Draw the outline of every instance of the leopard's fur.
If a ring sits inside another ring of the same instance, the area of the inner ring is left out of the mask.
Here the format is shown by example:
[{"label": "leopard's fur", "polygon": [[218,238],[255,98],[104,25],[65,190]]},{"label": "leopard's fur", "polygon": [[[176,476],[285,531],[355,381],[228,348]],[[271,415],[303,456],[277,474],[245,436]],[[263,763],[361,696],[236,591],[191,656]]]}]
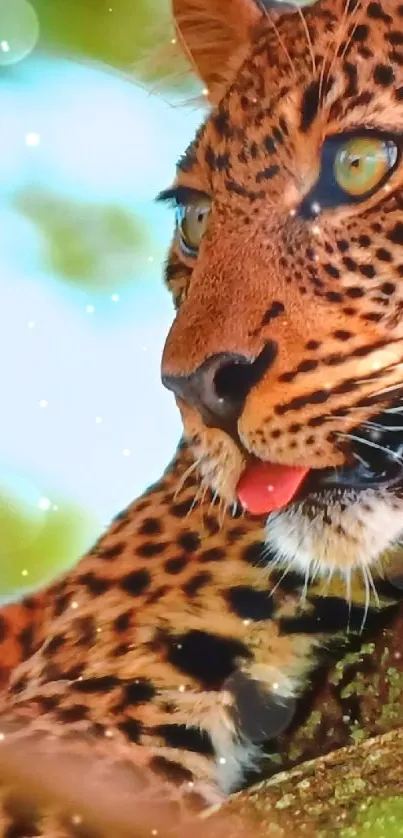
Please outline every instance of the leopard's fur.
[{"label": "leopard's fur", "polygon": [[[368,615],[368,593],[359,586],[352,590],[353,604],[345,602],[345,588],[307,586],[309,567],[347,570],[374,561],[399,533],[403,502],[397,490],[318,499],[280,512],[269,521],[228,509],[210,491],[231,502],[249,450],[263,459],[318,468],[341,465],[342,455],[333,436],[379,411],[378,390],[399,385],[402,293],[398,279],[403,241],[400,237],[401,171],[395,173],[394,189],[352,208],[325,214],[309,224],[293,211],[318,174],[317,148],[323,133],[377,120],[398,132],[403,116],[403,55],[399,49],[403,7],[393,0],[323,0],[301,12],[271,13],[268,3],[240,0],[174,0],[179,35],[209,88],[214,108],[179,168],[177,184],[215,192],[215,209],[197,261],[179,256],[176,238],[171,251],[167,276],[179,309],[164,352],[164,374],[191,375],[209,356],[226,351],[254,357],[269,339],[278,345],[275,363],[248,397],[238,423],[241,446],[225,429],[206,426],[197,410],[180,398],[186,439],[163,478],[118,518],[89,554],[70,573],[39,595],[4,610],[0,622],[3,690],[0,707],[0,834],[7,838],[29,835],[57,838],[98,834],[78,820],[69,800],[45,805],[2,770],[3,753],[25,753],[47,766],[51,756],[72,761],[79,778],[88,757],[107,774],[111,764],[122,779],[122,799],[132,790],[141,795],[158,781],[157,804],[169,788],[170,802],[193,809],[218,801],[258,768],[275,695],[292,703],[304,689],[320,648],[349,627],[359,630]],[[276,563],[280,554],[293,561],[291,572],[286,576]],[[200,476],[193,465],[199,457],[207,490],[200,497]],[[369,617],[382,622],[389,609],[369,609]]]}]

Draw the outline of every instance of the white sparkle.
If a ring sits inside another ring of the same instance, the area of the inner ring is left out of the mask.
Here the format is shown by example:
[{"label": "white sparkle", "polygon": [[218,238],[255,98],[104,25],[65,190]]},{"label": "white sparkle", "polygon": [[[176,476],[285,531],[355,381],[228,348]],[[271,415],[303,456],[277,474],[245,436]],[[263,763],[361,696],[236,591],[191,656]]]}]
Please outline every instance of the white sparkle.
[{"label": "white sparkle", "polygon": [[105,734],[106,737],[108,738],[112,738],[113,736],[113,730],[111,729],[106,729]]},{"label": "white sparkle", "polygon": [[294,208],[290,210],[289,215],[291,217],[295,217],[296,215],[297,210]]},{"label": "white sparkle", "polygon": [[188,784],[187,784],[189,788],[193,788],[194,786],[194,781],[189,781]]},{"label": "white sparkle", "polygon": [[221,765],[225,765],[227,761],[226,758],[222,757],[219,758],[219,762]]},{"label": "white sparkle", "polygon": [[0,48],[2,52],[7,53],[10,51],[10,46],[8,42],[9,41],[3,40],[0,43]]},{"label": "white sparkle", "polygon": [[21,572],[21,574],[23,577],[27,577],[28,575],[28,571],[27,569],[23,569]]},{"label": "white sparkle", "polygon": [[44,511],[48,511],[51,507],[51,502],[48,498],[44,497],[43,497],[39,500],[38,504],[38,508]]},{"label": "white sparkle", "polygon": [[275,691],[279,689],[279,684],[278,682],[274,682],[272,685],[272,689]]},{"label": "white sparkle", "polygon": [[202,93],[203,96],[207,97],[209,94],[209,92],[208,88],[203,88]]},{"label": "white sparkle", "polygon": [[321,231],[319,226],[318,225],[314,225],[312,228],[312,233],[315,235],[320,235]]},{"label": "white sparkle", "polygon": [[94,313],[95,309],[93,305],[87,305],[86,308],[86,312],[90,314]]},{"label": "white sparkle", "polygon": [[101,633],[101,629],[99,626],[96,630],[97,633]]},{"label": "white sparkle", "polygon": [[184,693],[186,690],[186,685],[180,684],[182,685],[179,685],[178,689],[180,693]]},{"label": "white sparkle", "polygon": [[314,214],[316,214],[320,213],[321,209],[321,206],[319,202],[315,201],[311,203],[311,209]]},{"label": "white sparkle", "polygon": [[153,829],[152,831],[151,829],[151,833],[153,836],[157,836],[158,835],[158,831],[157,829]]},{"label": "white sparkle", "polygon": [[148,258],[148,262],[151,263],[155,262],[154,261],[154,256],[151,256],[151,254]]},{"label": "white sparkle", "polygon": [[53,512],[54,511],[58,511],[59,507],[58,506],[54,504],[52,507]]},{"label": "white sparkle", "polygon": [[131,456],[131,452],[130,449],[125,448],[123,451],[123,456],[127,457]]},{"label": "white sparkle", "polygon": [[28,328],[33,329],[35,325],[34,321],[29,321],[28,324]]},{"label": "white sparkle", "polygon": [[267,492],[269,492],[269,493],[274,491],[274,486],[272,485],[268,485],[266,488]]},{"label": "white sparkle", "polygon": [[111,298],[112,302],[119,302],[120,298],[119,294],[114,293],[114,294],[111,295]]},{"label": "white sparkle", "polygon": [[248,626],[251,624],[251,620],[250,619],[246,619],[244,620],[243,621],[243,625]]},{"label": "white sparkle", "polygon": [[31,147],[38,147],[40,143],[40,135],[36,132],[28,132],[25,136],[25,142],[26,146]]},{"label": "white sparkle", "polygon": [[39,406],[42,408],[46,408],[48,406],[48,402],[46,400],[42,399],[41,401],[40,399]]},{"label": "white sparkle", "polygon": [[102,423],[102,418],[98,416],[95,419],[95,423],[98,424]]},{"label": "white sparkle", "polygon": [[82,818],[80,815],[76,814],[77,815],[73,815],[71,819],[73,825],[80,825],[82,822]]},{"label": "white sparkle", "polygon": [[180,650],[183,648],[182,644],[177,644],[177,649]]},{"label": "white sparkle", "polygon": [[71,607],[73,610],[77,610],[79,606],[79,603],[76,601],[72,601],[71,603]]},{"label": "white sparkle", "polygon": [[177,43],[177,39],[176,38],[172,38],[171,40],[171,44],[174,45],[178,44]]}]

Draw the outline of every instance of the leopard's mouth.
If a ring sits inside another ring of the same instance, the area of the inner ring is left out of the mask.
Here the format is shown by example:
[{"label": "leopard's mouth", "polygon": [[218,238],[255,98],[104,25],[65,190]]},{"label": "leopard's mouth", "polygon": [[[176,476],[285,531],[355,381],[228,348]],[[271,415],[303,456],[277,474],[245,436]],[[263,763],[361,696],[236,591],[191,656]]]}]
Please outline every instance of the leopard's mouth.
[{"label": "leopard's mouth", "polygon": [[305,501],[334,493],[339,496],[343,492],[348,491],[350,496],[357,495],[366,490],[393,490],[403,489],[403,419],[400,414],[393,411],[388,411],[350,434],[350,444],[348,454],[348,463],[344,466],[319,469],[313,469],[265,463],[251,457],[242,475],[237,488],[240,503],[252,514],[266,514]]}]

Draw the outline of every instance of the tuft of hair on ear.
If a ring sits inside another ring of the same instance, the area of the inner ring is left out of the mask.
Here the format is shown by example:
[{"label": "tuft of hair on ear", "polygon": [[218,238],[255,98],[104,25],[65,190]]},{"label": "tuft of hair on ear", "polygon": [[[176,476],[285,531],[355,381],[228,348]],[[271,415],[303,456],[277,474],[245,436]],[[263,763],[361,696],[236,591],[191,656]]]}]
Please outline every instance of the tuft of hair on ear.
[{"label": "tuft of hair on ear", "polygon": [[131,77],[135,77],[137,83],[144,85],[151,94],[165,99],[169,104],[173,104],[169,96],[179,92],[184,94],[184,103],[193,102],[194,94],[194,75],[178,42],[173,19],[169,9],[164,5],[156,22],[154,18],[145,31],[143,48],[139,56],[130,68]]},{"label": "tuft of hair on ear", "polygon": [[265,12],[265,0],[171,0],[177,39],[189,62],[205,86],[208,97],[213,104],[217,102],[241,61],[250,42],[250,37],[255,27]]}]

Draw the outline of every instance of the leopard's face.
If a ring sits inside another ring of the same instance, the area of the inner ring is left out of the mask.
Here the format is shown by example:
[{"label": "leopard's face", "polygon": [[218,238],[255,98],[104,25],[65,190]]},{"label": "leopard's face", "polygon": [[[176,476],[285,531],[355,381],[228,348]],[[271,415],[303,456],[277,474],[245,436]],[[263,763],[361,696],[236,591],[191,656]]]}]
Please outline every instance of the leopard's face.
[{"label": "leopard's face", "polygon": [[[178,309],[165,348],[162,367],[164,383],[175,392],[188,439],[205,482],[228,503],[252,498],[258,463],[276,464],[279,484],[273,491],[286,499],[276,505],[267,501],[267,539],[273,554],[304,569],[330,573],[339,568],[348,577],[354,567],[368,568],[403,532],[403,4],[394,1],[321,0],[303,11],[288,10],[279,15],[252,0],[176,0],[178,29],[211,93],[213,109],[180,164],[173,189],[164,194],[177,203],[177,227],[166,274]],[[229,55],[207,45],[213,40],[208,25],[217,38],[220,31]],[[260,485],[259,512],[266,512]],[[289,477],[294,489],[283,491]]]}]

